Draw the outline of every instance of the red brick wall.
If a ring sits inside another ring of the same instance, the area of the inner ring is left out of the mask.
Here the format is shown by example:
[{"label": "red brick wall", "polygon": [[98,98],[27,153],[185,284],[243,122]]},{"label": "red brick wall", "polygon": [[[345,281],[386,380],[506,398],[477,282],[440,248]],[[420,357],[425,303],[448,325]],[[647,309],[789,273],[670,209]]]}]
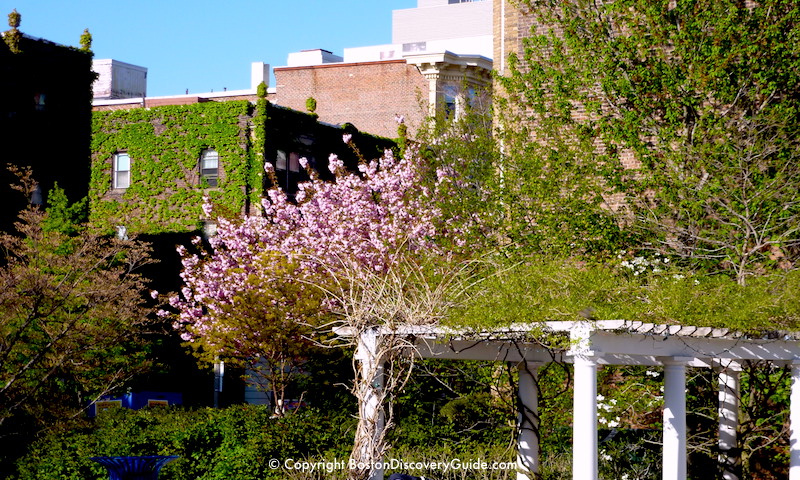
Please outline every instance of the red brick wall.
[{"label": "red brick wall", "polygon": [[[153,107],[171,105],[186,105],[210,101],[224,102],[231,101],[247,100],[254,103],[258,97],[254,94],[252,95],[242,95],[214,97],[210,96],[202,97],[196,96],[188,97],[184,96],[166,97],[146,98],[144,107]],[[123,103],[108,105],[94,105],[92,111],[125,110],[139,108],[143,106],[141,100],[137,101],[131,100],[131,103]]]},{"label": "red brick wall", "polygon": [[414,66],[407,65],[404,60],[275,68],[276,86],[275,104],[305,112],[307,98],[314,97],[317,102],[317,112],[320,121],[335,124],[352,123],[361,131],[391,138],[397,137],[396,114],[404,116],[411,132],[415,132],[427,114],[428,82]]}]

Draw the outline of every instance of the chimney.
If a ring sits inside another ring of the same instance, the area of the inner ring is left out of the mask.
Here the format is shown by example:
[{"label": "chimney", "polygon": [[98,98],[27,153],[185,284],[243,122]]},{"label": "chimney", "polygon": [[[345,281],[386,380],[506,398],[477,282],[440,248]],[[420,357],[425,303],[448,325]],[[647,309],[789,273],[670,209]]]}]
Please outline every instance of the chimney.
[{"label": "chimney", "polygon": [[251,62],[251,89],[255,91],[260,83],[264,82],[267,87],[269,87],[270,65],[263,62]]}]

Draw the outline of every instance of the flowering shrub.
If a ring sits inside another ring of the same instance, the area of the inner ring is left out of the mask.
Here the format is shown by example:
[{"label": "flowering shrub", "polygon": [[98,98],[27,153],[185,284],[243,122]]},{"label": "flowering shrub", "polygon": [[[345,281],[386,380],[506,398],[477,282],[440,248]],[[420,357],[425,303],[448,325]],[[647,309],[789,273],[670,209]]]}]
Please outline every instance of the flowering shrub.
[{"label": "flowering shrub", "polygon": [[[179,312],[176,326],[182,329],[184,340],[202,341],[213,350],[222,338],[234,334],[225,323],[225,310],[243,298],[244,292],[256,290],[272,299],[271,305],[300,324],[311,323],[304,315],[317,308],[294,310],[299,298],[312,298],[320,293],[309,286],[323,273],[331,273],[330,269],[346,268],[371,272],[384,272],[404,253],[436,248],[432,239],[440,233],[441,212],[436,208],[433,192],[423,184],[421,163],[412,148],[405,157],[397,159],[388,150],[380,160],[360,163],[358,173],[346,171],[342,161],[332,154],[328,167],[335,176],[334,182],[324,182],[310,169],[311,181],[299,185],[295,203],[279,188],[272,188],[262,203],[265,216],[250,216],[243,219],[218,219],[217,235],[209,240],[214,252],[207,254],[189,254],[186,248],[180,247],[184,268],[182,275],[185,285],[180,294],[169,301]],[[266,292],[275,287],[276,282],[292,282],[296,288],[289,292]],[[232,353],[249,355],[255,352],[242,342]],[[213,217],[212,206],[205,204],[206,214]],[[273,165],[267,164],[265,169],[272,174]]]}]

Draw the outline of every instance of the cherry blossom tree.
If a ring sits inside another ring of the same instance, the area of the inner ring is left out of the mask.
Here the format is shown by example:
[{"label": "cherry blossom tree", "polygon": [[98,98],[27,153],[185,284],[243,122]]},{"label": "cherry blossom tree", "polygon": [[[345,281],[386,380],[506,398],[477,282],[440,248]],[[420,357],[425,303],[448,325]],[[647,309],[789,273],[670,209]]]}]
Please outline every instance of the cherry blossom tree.
[{"label": "cherry blossom tree", "polygon": [[[391,423],[391,415],[385,416],[380,405],[402,382],[403,372],[407,372],[410,344],[396,335],[373,335],[378,330],[390,332],[399,325],[436,323],[465,290],[468,268],[452,267],[454,254],[440,245],[464,245],[453,218],[444,219],[435,199],[456,184],[452,172],[426,170],[417,150],[411,146],[400,159],[387,150],[381,159],[359,162],[358,171],[348,171],[341,160],[332,154],[328,165],[335,179],[325,182],[301,159],[312,180],[300,184],[293,200],[279,188],[270,189],[262,204],[264,215],[233,219],[219,218],[216,235],[209,240],[213,251],[197,255],[182,249],[184,270],[182,276],[185,284],[180,296],[172,297],[171,304],[178,312],[176,326],[182,330],[183,338],[202,348],[208,356],[226,356],[274,363],[270,383],[286,382],[285,374],[298,366],[320,330],[330,331],[335,327],[347,332],[359,349],[354,390],[363,408],[353,452],[355,463],[366,467],[350,470],[353,478],[366,478],[387,447],[381,431]],[[274,176],[273,165],[265,164],[268,175]],[[371,380],[380,376],[385,379],[380,386]],[[209,204],[205,213],[213,218],[213,209]],[[368,349],[363,342],[366,337],[372,338]]]}]

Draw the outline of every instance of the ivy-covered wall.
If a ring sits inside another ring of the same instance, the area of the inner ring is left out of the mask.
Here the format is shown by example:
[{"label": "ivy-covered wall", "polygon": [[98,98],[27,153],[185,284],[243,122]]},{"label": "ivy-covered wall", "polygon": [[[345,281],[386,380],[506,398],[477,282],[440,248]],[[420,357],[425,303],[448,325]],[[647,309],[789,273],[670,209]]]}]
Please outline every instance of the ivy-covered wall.
[{"label": "ivy-covered wall", "polygon": [[[266,189],[263,166],[264,162],[276,163],[277,157],[304,156],[324,177],[329,154],[335,153],[349,163],[355,163],[355,155],[342,141],[342,133],[354,133],[353,139],[367,158],[378,156],[383,149],[395,145],[391,141],[355,132],[351,127],[340,127],[319,123],[313,115],[272,105],[263,98],[255,105],[247,101],[212,102],[110,111],[95,112],[93,118],[92,162],[90,186],[91,223],[109,233],[122,224],[130,233],[194,232],[203,226],[204,216],[201,208],[205,194],[230,214],[258,213],[260,198]],[[200,157],[204,149],[215,149],[219,155],[218,186],[212,187],[200,175]],[[130,156],[130,185],[125,189],[113,188],[112,167],[115,154],[124,152]],[[279,175],[281,186],[290,192],[307,176],[303,170],[293,171],[288,165]]]},{"label": "ivy-covered wall", "polygon": [[[151,233],[193,231],[201,226],[203,214],[201,208],[204,195],[237,211],[243,211],[247,204],[248,194],[261,187],[253,184],[251,154],[251,123],[253,107],[248,101],[218,103],[210,102],[186,105],[104,112],[95,112],[93,118],[92,167],[90,184],[91,222],[108,232],[123,224],[131,233]],[[200,178],[199,160],[203,149],[214,149],[220,154],[218,187],[212,188]],[[126,152],[130,158],[130,186],[124,189],[112,189],[112,165],[114,154]]]}]

